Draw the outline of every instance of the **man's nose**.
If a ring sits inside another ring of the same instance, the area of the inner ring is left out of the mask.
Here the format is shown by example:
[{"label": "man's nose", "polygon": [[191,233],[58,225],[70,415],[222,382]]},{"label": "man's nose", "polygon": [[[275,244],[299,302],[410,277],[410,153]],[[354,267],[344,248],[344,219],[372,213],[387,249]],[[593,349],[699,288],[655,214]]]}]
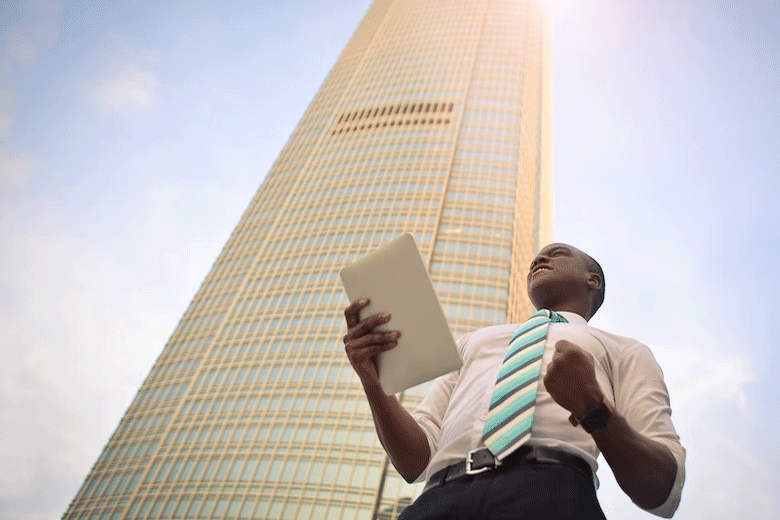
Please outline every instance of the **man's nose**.
[{"label": "man's nose", "polygon": [[540,254],[532,261],[531,268],[532,269],[538,265],[539,264],[545,262],[549,261],[548,260],[546,256]]}]

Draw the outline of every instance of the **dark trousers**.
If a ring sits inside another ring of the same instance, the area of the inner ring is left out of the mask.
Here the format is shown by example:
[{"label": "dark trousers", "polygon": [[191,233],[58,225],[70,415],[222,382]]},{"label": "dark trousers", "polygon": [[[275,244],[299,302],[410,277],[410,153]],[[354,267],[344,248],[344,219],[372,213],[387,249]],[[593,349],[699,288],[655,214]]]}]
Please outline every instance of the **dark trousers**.
[{"label": "dark trousers", "polygon": [[592,479],[579,469],[567,464],[520,464],[507,468],[503,468],[450,482],[426,491],[399,516],[397,520],[469,520],[478,519],[503,520],[606,520],[597,499]]}]

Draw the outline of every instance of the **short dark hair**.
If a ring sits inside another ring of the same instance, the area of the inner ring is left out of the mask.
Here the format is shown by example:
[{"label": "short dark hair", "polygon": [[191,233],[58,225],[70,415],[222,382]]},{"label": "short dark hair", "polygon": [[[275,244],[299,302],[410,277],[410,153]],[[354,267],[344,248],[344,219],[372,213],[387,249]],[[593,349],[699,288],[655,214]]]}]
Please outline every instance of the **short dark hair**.
[{"label": "short dark hair", "polygon": [[602,282],[601,287],[597,294],[592,311],[594,315],[603,303],[605,295],[605,278],[603,270],[600,265],[596,260],[586,253],[585,255],[587,262],[587,267],[590,272],[596,274],[600,277]]}]

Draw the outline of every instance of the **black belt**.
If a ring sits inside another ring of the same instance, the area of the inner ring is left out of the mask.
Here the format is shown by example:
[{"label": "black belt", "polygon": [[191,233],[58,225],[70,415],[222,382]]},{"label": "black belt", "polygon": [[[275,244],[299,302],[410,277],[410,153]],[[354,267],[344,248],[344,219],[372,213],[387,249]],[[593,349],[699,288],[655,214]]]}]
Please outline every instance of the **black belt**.
[{"label": "black belt", "polygon": [[526,445],[521,447],[500,462],[484,447],[470,451],[466,459],[446,467],[434,473],[425,486],[423,492],[432,488],[468,475],[474,475],[505,466],[509,467],[521,464],[551,463],[569,465],[574,467],[585,473],[592,482],[593,474],[590,465],[581,458],[559,450],[547,447]]}]

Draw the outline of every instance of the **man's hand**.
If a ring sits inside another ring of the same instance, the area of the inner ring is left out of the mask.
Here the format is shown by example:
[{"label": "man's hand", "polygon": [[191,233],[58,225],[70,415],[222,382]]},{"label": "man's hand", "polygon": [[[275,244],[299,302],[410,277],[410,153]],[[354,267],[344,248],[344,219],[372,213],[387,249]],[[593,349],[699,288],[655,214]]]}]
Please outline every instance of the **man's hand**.
[{"label": "man's hand", "polygon": [[581,418],[589,406],[601,403],[604,397],[596,379],[593,357],[588,353],[573,343],[565,340],[561,340],[556,343],[555,352],[551,361],[548,365],[544,381],[544,385],[556,403],[571,412],[575,419]]},{"label": "man's hand", "polygon": [[361,320],[360,312],[371,303],[368,299],[358,299],[350,304],[345,310],[348,331],[343,339],[347,356],[363,385],[380,441],[388,454],[394,466],[407,482],[411,483],[425,470],[431,455],[427,438],[425,432],[394,395],[386,395],[379,381],[376,357],[379,353],[392,349],[397,345],[400,331],[375,331],[376,327],[388,323],[391,317],[389,313],[379,313]]},{"label": "man's hand", "polygon": [[398,345],[399,331],[373,331],[376,327],[388,323],[391,318],[390,313],[379,313],[361,320],[359,312],[370,304],[369,299],[358,299],[351,303],[345,310],[345,315],[348,331],[343,338],[346,353],[353,367],[365,388],[376,387],[380,386],[376,356],[380,353],[391,349]]}]

